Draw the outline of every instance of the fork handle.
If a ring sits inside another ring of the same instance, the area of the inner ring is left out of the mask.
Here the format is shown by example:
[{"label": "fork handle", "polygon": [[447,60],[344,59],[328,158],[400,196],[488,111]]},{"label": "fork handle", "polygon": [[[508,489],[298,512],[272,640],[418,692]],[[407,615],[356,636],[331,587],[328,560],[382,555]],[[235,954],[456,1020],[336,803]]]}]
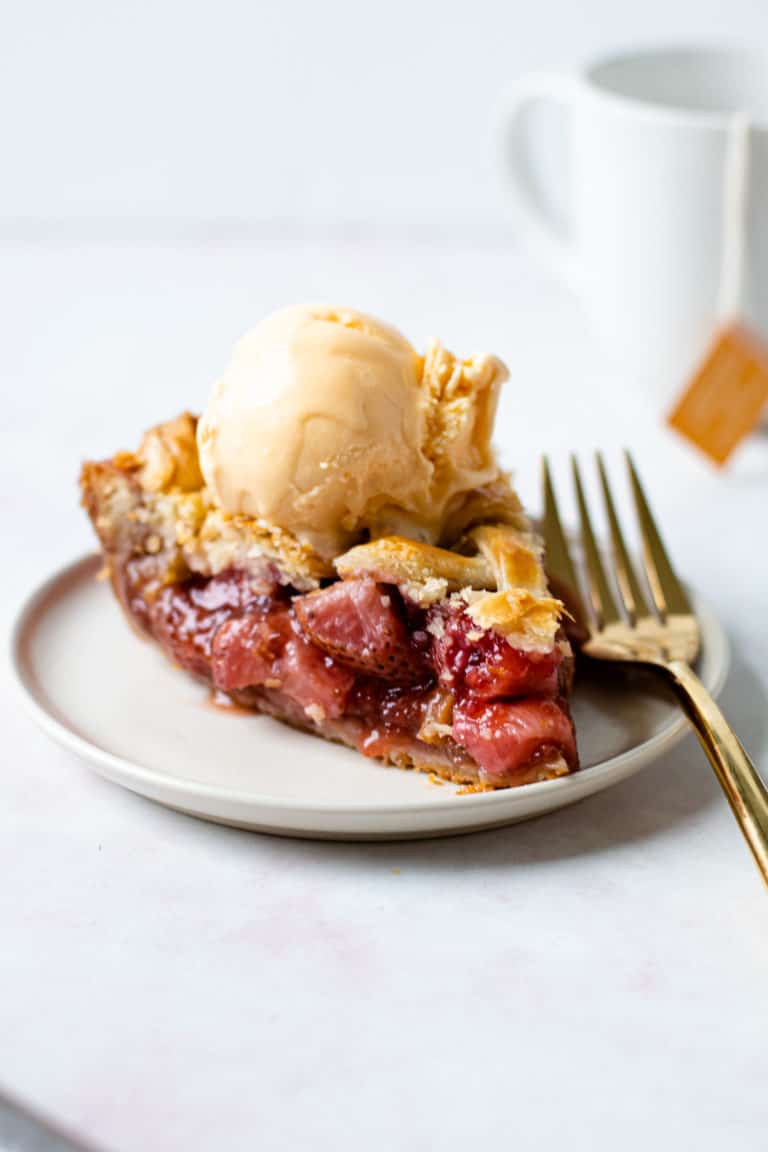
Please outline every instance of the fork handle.
[{"label": "fork handle", "polygon": [[768,885],[768,790],[743,747],[710,694],[687,663],[673,660],[664,665],[671,677],[673,686],[696,732],[743,833],[766,885]]}]

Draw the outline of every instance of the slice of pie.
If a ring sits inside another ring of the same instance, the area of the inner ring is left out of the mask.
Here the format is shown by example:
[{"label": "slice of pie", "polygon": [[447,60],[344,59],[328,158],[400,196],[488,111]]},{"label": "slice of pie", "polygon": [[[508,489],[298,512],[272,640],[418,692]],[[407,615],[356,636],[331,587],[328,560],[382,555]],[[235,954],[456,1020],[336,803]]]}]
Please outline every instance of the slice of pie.
[{"label": "slice of pie", "polygon": [[420,358],[398,332],[356,312],[296,307],[271,316],[241,342],[202,419],[186,414],[147,432],[137,452],[82,466],[83,501],[97,533],[115,592],[130,618],[178,664],[233,702],[400,767],[416,768],[477,788],[500,788],[557,777],[577,768],[575,737],[567,705],[574,661],[562,627],[563,605],[548,592],[540,545],[490,447],[496,396],[506,371],[495,357],[458,361],[437,344]]}]

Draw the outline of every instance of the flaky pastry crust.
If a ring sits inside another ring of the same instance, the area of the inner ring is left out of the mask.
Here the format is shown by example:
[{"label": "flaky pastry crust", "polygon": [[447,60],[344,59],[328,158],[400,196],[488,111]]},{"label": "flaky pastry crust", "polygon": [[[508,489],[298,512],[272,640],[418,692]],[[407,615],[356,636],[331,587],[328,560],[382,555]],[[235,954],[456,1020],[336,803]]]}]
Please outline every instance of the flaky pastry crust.
[{"label": "flaky pastry crust", "polygon": [[279,579],[301,591],[311,590],[325,580],[367,574],[380,581],[396,584],[417,603],[427,605],[448,597],[461,597],[478,628],[498,630],[520,649],[548,651],[555,641],[564,607],[548,593],[540,542],[530,529],[517,497],[504,477],[469,494],[447,518],[446,537],[440,547],[399,536],[383,536],[357,544],[331,562],[291,534],[265,520],[221,512],[204,485],[197,452],[195,416],[185,413],[148,431],[135,453],[123,452],[106,461],[85,463],[81,475],[82,497],[107,555],[145,555],[155,557],[160,582],[173,582],[193,573],[211,577],[229,568],[263,569],[265,561],[272,563]]}]

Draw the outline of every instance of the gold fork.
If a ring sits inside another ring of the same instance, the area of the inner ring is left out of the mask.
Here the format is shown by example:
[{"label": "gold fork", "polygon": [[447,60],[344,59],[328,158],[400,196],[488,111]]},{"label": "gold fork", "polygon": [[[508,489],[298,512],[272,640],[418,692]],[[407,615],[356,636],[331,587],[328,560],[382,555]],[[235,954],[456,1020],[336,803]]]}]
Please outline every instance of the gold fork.
[{"label": "gold fork", "polygon": [[546,458],[543,464],[544,504],[543,533],[546,547],[547,567],[584,639],[580,649],[593,659],[649,666],[659,671],[671,685],[694,728],[733,811],[764,880],[768,885],[768,791],[734,732],[691,666],[698,654],[700,645],[699,627],[685,591],[674,572],[631,457],[626,454],[630,482],[638,517],[643,547],[643,563],[653,608],[649,603],[628,554],[602,457],[598,452],[597,465],[611,537],[614,572],[610,573],[597,545],[578,464],[572,457],[573,479],[580,518],[587,596],[583,597],[558,510],[550,469]]}]

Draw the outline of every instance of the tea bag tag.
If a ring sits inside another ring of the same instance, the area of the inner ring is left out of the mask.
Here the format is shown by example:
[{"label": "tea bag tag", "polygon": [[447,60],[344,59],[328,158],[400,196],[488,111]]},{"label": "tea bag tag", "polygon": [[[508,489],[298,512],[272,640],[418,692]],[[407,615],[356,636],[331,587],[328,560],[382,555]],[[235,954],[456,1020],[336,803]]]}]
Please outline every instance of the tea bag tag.
[{"label": "tea bag tag", "polygon": [[732,118],[728,134],[725,170],[723,238],[718,311],[721,322],[707,353],[668,419],[669,424],[698,447],[718,465],[723,465],[740,442],[757,424],[768,399],[768,344],[748,326],[740,314],[743,306],[743,286],[747,215],[747,192],[750,134],[748,119],[744,115]]}]

